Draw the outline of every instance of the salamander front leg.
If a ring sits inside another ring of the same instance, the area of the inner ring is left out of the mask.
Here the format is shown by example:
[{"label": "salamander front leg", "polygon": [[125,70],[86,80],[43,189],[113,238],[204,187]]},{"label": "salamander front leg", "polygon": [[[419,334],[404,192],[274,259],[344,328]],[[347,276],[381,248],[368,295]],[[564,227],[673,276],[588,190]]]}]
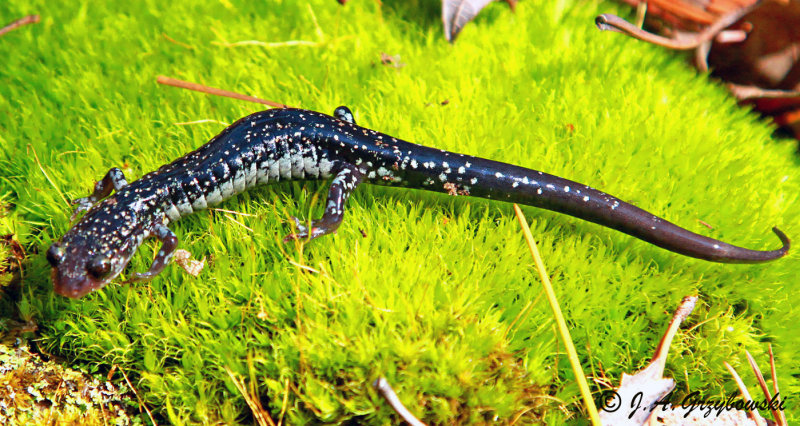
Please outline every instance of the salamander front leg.
[{"label": "salamander front leg", "polygon": [[353,115],[351,111],[348,107],[344,106],[340,106],[335,109],[333,113],[334,117],[342,121],[345,121],[352,124],[356,124]]},{"label": "salamander front leg", "polygon": [[132,282],[149,280],[162,272],[169,263],[178,245],[178,240],[175,234],[165,225],[159,224],[154,228],[153,233],[158,240],[162,242],[162,246],[148,271],[144,273],[135,273],[131,280]]},{"label": "salamander front leg", "polygon": [[71,222],[80,213],[88,210],[96,203],[111,194],[112,190],[118,191],[122,188],[128,185],[127,181],[122,171],[118,168],[114,167],[109,170],[102,180],[97,182],[94,187],[93,192],[90,196],[73,200],[71,204],[78,206],[71,216]]},{"label": "salamander front leg", "polygon": [[355,166],[347,164],[342,166],[336,176],[333,180],[328,193],[326,208],[322,218],[312,221],[310,232],[306,225],[297,218],[293,217],[297,230],[297,234],[291,234],[284,238],[284,242],[296,239],[314,239],[321,236],[335,232],[343,220],[344,214],[344,206],[346,201],[352,192],[362,180],[364,176]]}]

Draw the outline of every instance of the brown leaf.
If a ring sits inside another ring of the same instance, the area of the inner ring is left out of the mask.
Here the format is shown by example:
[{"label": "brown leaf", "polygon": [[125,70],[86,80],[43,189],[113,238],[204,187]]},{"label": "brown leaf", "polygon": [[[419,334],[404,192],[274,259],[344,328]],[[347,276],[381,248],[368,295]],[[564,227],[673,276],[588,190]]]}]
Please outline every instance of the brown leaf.
[{"label": "brown leaf", "polygon": [[390,55],[382,51],[380,56],[381,64],[394,67],[399,69],[405,66],[405,63],[400,63],[400,55]]},{"label": "brown leaf", "polygon": [[[752,105],[763,114],[772,117],[777,124],[793,132],[796,138],[800,140],[800,0],[767,0],[759,2],[752,0],[648,0],[648,18],[646,22],[650,28],[666,36],[662,37],[642,30],[613,15],[602,15],[597,18],[597,27],[626,33],[636,38],[674,49],[695,49],[695,66],[702,71],[711,70],[713,76],[727,82],[732,94],[742,103]],[[632,5],[637,5],[643,0],[623,0]]]},{"label": "brown leaf", "polygon": [[174,255],[174,259],[175,263],[185,270],[189,274],[195,277],[197,277],[204,268],[205,264],[205,258],[199,261],[197,260],[191,259],[191,253],[187,251],[182,249],[177,249]]}]

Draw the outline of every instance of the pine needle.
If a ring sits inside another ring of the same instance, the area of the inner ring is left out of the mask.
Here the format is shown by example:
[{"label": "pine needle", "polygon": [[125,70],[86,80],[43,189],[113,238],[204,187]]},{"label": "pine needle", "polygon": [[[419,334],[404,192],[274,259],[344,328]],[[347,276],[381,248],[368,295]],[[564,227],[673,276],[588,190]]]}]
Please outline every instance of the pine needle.
[{"label": "pine needle", "polygon": [[535,242],[530,231],[530,228],[519,206],[515,202],[514,209],[517,217],[523,230],[524,235],[540,276],[546,294],[554,313],[561,337],[564,342],[569,360],[580,389],[587,410],[593,426],[601,426],[599,415],[590,391],[567,326],[559,305],[556,296]]},{"label": "pine needle", "polygon": [[161,75],[157,77],[157,82],[161,84],[196,91],[213,95],[221,96],[258,103],[270,106],[274,108],[288,108],[287,105],[251,96],[244,95],[229,91],[202,85],[172,78]]}]

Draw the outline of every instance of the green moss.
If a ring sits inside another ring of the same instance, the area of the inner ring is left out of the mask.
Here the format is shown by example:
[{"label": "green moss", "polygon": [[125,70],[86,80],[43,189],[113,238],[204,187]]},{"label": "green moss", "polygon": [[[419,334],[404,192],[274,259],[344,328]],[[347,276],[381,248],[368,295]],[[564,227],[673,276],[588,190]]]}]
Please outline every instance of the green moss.
[{"label": "green moss", "polygon": [[[67,199],[82,196],[111,166],[120,166],[133,179],[198,146],[239,117],[259,109],[257,105],[156,85],[159,73],[326,112],[343,103],[354,109],[358,123],[405,139],[547,171],[598,187],[695,231],[754,249],[776,246],[768,228],[778,224],[789,236],[800,236],[797,167],[794,143],[771,138],[771,127],[735,105],[723,89],[697,74],[670,52],[593,29],[593,16],[621,8],[611,3],[524,1],[513,15],[503,4],[493,4],[450,45],[443,41],[435,0],[351,2],[344,8],[332,0],[247,2],[235,0],[72,4],[32,0],[0,3],[2,20],[39,12],[43,21],[0,37],[0,194],[10,194],[20,238],[30,253],[40,253],[69,227]],[[197,279],[174,267],[147,285],[113,286],[76,302],[53,295],[43,254],[30,257],[17,310],[40,325],[42,346],[92,370],[124,367],[155,414],[175,422],[251,421],[250,410],[224,368],[254,388],[274,419],[304,420],[394,422],[395,416],[368,384],[385,374],[409,409],[432,423],[488,419],[560,422],[582,416],[577,390],[510,206],[498,203],[389,188],[362,187],[349,202],[347,219],[336,235],[302,247],[278,242],[290,230],[282,221],[292,214],[318,214],[326,185],[293,183],[252,191],[222,205],[251,217],[204,211],[173,226],[184,248],[210,263]],[[743,364],[745,348],[764,360],[767,340],[774,344],[783,394],[798,394],[800,336],[795,332],[794,279],[800,272],[796,255],[765,265],[718,265],[677,256],[618,233],[562,215],[527,208],[528,214],[587,372],[614,380],[646,364],[681,297],[698,291],[705,303],[687,324],[716,317],[689,334],[680,334],[667,367],[682,389],[734,392],[722,361]],[[150,243],[132,260],[132,270],[145,270],[156,246]],[[271,43],[302,39],[312,44],[290,46],[224,45],[248,40]],[[401,55],[402,69],[380,65],[380,52]]]}]

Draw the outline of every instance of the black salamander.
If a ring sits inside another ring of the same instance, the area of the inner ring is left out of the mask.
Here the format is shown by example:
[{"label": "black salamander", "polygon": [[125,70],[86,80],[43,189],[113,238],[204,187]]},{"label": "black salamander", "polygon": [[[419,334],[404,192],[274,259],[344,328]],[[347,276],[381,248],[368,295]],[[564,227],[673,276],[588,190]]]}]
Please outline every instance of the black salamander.
[{"label": "black salamander", "polygon": [[296,232],[285,239],[312,239],[334,232],[343,220],[345,201],[361,182],[419,189],[519,203],[563,213],[612,228],[676,253],[710,261],[730,263],[756,263],[780,258],[789,251],[790,241],[779,229],[772,228],[784,245],[779,250],[757,251],[735,246],[691,232],[612,196],[578,183],[541,172],[512,165],[414,144],[356,125],[349,109],[339,106],[332,116],[300,109],[274,109],[256,113],[239,120],[200,148],[129,184],[119,168],[113,168],[95,185],[92,195],[72,202],[79,205],[75,213],[89,211],[47,252],[56,293],[75,299],[102,287],[120,274],[142,242],[150,236],[163,243],[148,272],[134,274],[133,280],[146,280],[155,277],[167,266],[178,244],[177,236],[167,227],[170,223],[196,211],[221,202],[254,186],[289,180],[332,179],[323,216],[311,222],[310,228],[295,217]]}]

